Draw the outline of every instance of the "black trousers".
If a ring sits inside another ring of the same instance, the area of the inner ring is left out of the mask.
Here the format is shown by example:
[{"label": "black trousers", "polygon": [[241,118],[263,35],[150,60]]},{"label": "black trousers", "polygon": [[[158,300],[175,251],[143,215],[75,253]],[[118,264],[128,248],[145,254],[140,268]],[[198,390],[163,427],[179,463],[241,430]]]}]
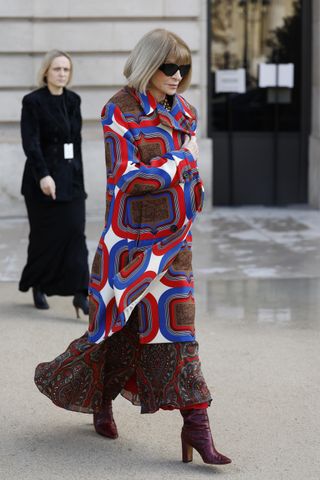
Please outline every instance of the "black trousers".
[{"label": "black trousers", "polygon": [[69,202],[56,202],[40,203],[25,197],[30,227],[27,263],[23,270],[19,286],[20,291],[27,291],[30,287],[39,286],[46,295],[73,295],[78,291],[87,291],[89,279],[88,260],[88,253],[85,236],[85,198],[77,198]]}]

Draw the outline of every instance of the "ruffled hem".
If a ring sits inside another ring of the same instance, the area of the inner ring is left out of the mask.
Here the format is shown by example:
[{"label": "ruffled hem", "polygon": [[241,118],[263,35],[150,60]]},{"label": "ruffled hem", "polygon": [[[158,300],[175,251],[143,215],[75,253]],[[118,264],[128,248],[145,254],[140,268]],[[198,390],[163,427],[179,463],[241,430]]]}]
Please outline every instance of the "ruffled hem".
[{"label": "ruffled hem", "polygon": [[[189,342],[143,345],[139,343],[136,317],[132,317],[126,326],[120,331],[99,344],[93,344],[88,341],[86,334],[72,342],[64,352],[52,361],[39,364],[35,372],[35,382],[40,392],[47,396],[55,405],[65,409],[85,413],[93,413],[101,410],[106,399],[114,399],[120,394],[134,405],[141,406],[141,413],[153,413],[160,409],[178,409],[211,401],[211,396],[202,374],[197,342]],[[134,388],[132,383],[130,379],[134,379]]]}]

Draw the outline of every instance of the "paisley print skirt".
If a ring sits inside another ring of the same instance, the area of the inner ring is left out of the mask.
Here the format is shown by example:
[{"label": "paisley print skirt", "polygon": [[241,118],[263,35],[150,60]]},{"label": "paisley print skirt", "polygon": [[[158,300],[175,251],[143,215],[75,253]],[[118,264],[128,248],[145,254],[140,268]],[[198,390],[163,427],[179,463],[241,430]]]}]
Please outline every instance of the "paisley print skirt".
[{"label": "paisley print skirt", "polygon": [[119,393],[136,405],[141,406],[141,413],[152,413],[160,409],[182,408],[211,401],[211,396],[202,374],[197,342],[168,343],[144,345],[139,343],[137,314],[135,310],[125,327],[99,344],[88,343],[86,334],[72,342],[66,351],[50,362],[42,363],[37,366],[35,374],[35,382],[39,390],[53,401],[55,405],[70,410],[87,413],[92,413],[100,410],[106,400],[115,399]]}]

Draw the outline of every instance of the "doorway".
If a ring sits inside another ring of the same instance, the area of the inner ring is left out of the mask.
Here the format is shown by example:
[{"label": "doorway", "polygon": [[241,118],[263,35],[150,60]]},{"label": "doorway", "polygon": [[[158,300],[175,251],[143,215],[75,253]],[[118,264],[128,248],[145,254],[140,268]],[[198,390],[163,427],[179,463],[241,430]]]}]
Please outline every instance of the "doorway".
[{"label": "doorway", "polygon": [[[311,83],[311,2],[298,0],[209,0],[210,46],[209,100],[209,136],[213,138],[213,192],[213,204],[218,205],[287,205],[307,202],[308,141],[310,131],[311,111],[310,103]],[[226,73],[243,76],[242,87],[225,87],[228,77],[222,77]],[[274,84],[262,75],[265,66],[274,68],[276,75]],[[283,66],[286,70],[285,81],[281,82],[279,71]]]}]

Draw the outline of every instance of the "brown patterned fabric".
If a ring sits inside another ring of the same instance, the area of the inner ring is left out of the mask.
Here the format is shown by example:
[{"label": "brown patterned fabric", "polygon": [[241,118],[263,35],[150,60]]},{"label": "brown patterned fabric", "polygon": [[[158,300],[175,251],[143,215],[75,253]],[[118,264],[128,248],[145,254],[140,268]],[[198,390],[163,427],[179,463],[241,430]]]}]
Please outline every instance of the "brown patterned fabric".
[{"label": "brown patterned fabric", "polygon": [[[197,342],[188,342],[161,344],[140,345],[138,339],[138,319],[134,311],[128,324],[120,331],[99,344],[89,343],[85,335],[71,343],[65,352],[52,361],[39,364],[35,373],[35,382],[40,391],[52,400],[55,405],[70,410],[87,413],[92,413],[100,410],[106,399],[114,399],[120,393],[134,404],[141,406],[141,413],[152,413],[163,407],[179,408],[211,401],[211,396],[202,374]],[[127,382],[131,377],[135,376],[138,389],[138,393],[134,394],[124,388]]]},{"label": "brown patterned fabric", "polygon": [[96,251],[92,265],[92,274],[96,275],[100,277],[101,275],[101,256]]},{"label": "brown patterned fabric", "polygon": [[110,145],[107,143],[105,143],[105,162],[107,171],[111,171],[112,169],[112,158],[110,150]]},{"label": "brown patterned fabric", "polygon": [[146,164],[149,164],[151,159],[162,155],[162,152],[163,153],[159,144],[155,143],[149,144],[151,143],[141,143],[138,145],[138,149],[140,153],[140,157],[142,162]]},{"label": "brown patterned fabric", "polygon": [[140,198],[130,202],[132,219],[135,224],[148,224],[157,223],[167,218],[169,214],[169,210],[168,201],[166,197],[155,198],[147,194]]},{"label": "brown patterned fabric", "polygon": [[181,250],[181,252],[179,252],[179,254],[175,259],[172,265],[172,268],[177,271],[185,271],[187,275],[188,273],[189,275],[192,270],[192,251],[190,250]]},{"label": "brown patterned fabric", "polygon": [[184,303],[175,305],[174,312],[175,312],[176,324],[181,327],[186,326],[194,325],[195,310],[195,306],[194,302],[186,302]]},{"label": "brown patterned fabric", "polygon": [[128,87],[124,87],[115,94],[109,101],[119,106],[120,110],[129,114],[136,116],[140,115],[143,111],[141,107],[134,97],[129,93],[132,90]]},{"label": "brown patterned fabric", "polygon": [[106,201],[105,218],[105,223],[107,223],[108,218],[110,209],[111,201],[111,199],[106,196]]}]

